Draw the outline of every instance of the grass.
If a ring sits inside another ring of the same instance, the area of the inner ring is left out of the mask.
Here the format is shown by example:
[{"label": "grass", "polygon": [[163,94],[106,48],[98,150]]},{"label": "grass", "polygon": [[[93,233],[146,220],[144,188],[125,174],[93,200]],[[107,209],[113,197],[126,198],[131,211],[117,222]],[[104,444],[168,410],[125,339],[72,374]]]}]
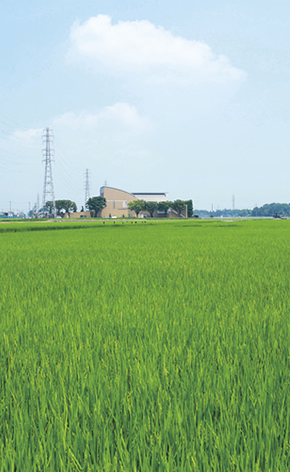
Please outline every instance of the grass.
[{"label": "grass", "polygon": [[[137,224],[117,222],[48,223],[12,223],[15,233],[0,233],[1,248],[0,347],[0,471],[289,471],[289,386],[289,221],[252,221],[232,222],[184,221]],[[72,231],[50,231],[58,227],[76,229]],[[48,231],[30,231],[37,226]]]}]

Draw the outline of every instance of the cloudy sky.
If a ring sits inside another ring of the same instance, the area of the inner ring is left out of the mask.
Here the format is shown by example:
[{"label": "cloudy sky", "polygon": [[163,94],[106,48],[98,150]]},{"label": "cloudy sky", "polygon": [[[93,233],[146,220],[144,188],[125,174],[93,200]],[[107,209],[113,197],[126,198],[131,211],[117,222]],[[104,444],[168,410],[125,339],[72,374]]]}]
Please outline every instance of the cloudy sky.
[{"label": "cloudy sky", "polygon": [[53,129],[55,153],[53,171],[56,199],[66,198],[76,201],[79,208],[85,201],[84,173],[89,168],[91,196],[99,194],[99,188],[107,181],[108,185],[132,192],[168,192],[168,199],[193,199],[197,209],[231,208],[234,194],[236,208],[249,208],[269,202],[290,202],[289,186],[290,166],[290,57],[289,0],[247,0],[206,0],[202,2],[193,0],[105,0],[49,0],[51,2],[3,0],[1,4],[0,80],[1,94],[0,121],[0,210],[12,208],[27,211],[39,197],[42,203],[44,172],[41,136],[45,127]]}]

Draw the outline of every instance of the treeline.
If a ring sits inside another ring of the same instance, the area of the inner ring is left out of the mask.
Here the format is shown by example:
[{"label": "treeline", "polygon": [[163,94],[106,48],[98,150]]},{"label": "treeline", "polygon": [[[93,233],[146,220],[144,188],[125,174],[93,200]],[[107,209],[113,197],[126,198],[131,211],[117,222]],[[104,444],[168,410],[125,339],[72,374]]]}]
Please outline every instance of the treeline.
[{"label": "treeline", "polygon": [[232,210],[228,209],[225,209],[221,210],[210,211],[206,210],[195,210],[194,212],[194,216],[198,216],[202,218],[215,217],[213,218],[224,217],[247,217],[252,216],[252,210],[248,209],[244,209],[240,210],[238,209]]},{"label": "treeline", "polygon": [[194,215],[204,218],[213,217],[265,217],[286,216],[290,216],[290,204],[284,203],[272,203],[270,204],[266,204],[260,207],[256,207],[252,210],[248,209],[241,209],[243,210],[235,209],[236,210],[226,209],[213,211],[213,212],[205,210],[195,210]]},{"label": "treeline", "polygon": [[252,211],[252,216],[262,216],[266,217],[277,216],[290,216],[290,204],[286,203],[273,203],[269,204],[266,204],[261,207],[255,207]]},{"label": "treeline", "polygon": [[[290,204],[286,203],[275,203],[265,204],[260,207],[256,207],[252,210],[248,209],[227,209],[211,211],[205,210],[197,210],[193,211],[193,204],[192,200],[182,200],[178,199],[174,201],[152,202],[148,201],[138,200],[128,203],[128,208],[138,216],[140,212],[147,212],[152,217],[157,213],[163,213],[167,218],[169,210],[173,210],[180,216],[187,206],[187,217],[194,216],[204,218],[215,217],[213,218],[224,217],[272,217],[283,216],[290,217]],[[91,213],[95,217],[99,215],[102,210],[106,207],[106,199],[100,196],[89,199],[85,206]],[[70,217],[70,213],[78,211],[76,203],[70,200],[56,200],[55,205],[57,214],[63,216],[66,212]],[[53,201],[47,201],[43,210],[49,214],[53,214]],[[83,206],[81,211],[84,211]]]},{"label": "treeline", "polygon": [[148,212],[151,218],[155,216],[157,212],[162,213],[167,217],[170,210],[175,211],[178,215],[180,217],[183,211],[186,210],[187,205],[187,216],[190,217],[193,215],[193,204],[192,200],[186,200],[186,201],[178,199],[174,201],[165,201],[159,202],[140,200],[136,200],[128,203],[128,207],[130,210],[135,212],[138,218],[139,212]]},{"label": "treeline", "polygon": [[[91,215],[97,217],[102,209],[106,207],[106,199],[100,196],[92,197],[86,202],[85,207],[81,206],[81,212],[85,211],[85,208],[91,212]],[[77,207],[76,203],[70,200],[62,200],[55,200],[55,206],[56,214],[60,216],[64,216],[66,212],[70,218],[70,212],[77,212]],[[44,208],[40,210],[49,215],[51,215],[54,213],[54,206],[52,201],[47,201]]]},{"label": "treeline", "polygon": [[[75,212],[77,211],[77,207],[76,203],[70,200],[66,199],[61,199],[63,200],[55,200],[55,210],[56,208],[57,215],[64,216],[65,212],[66,214],[67,212],[69,217],[71,212]],[[52,214],[54,209],[54,206],[52,201],[47,201],[43,209],[45,211],[43,212],[48,212],[48,214]]]}]

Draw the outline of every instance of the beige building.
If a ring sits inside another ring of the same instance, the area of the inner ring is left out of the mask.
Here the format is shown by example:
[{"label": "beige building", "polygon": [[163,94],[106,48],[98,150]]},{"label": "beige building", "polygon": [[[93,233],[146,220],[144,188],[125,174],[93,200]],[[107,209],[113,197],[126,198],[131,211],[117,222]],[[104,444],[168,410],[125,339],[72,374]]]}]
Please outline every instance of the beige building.
[{"label": "beige building", "polygon": [[70,216],[66,213],[64,217],[66,218],[70,217],[71,218],[89,218],[91,217],[90,212],[91,211],[85,211],[83,212],[74,212],[70,213]]},{"label": "beige building", "polygon": [[[115,188],[104,186],[100,190],[100,195],[106,199],[106,206],[102,211],[100,217],[105,218],[122,218],[135,217],[136,215],[134,211],[130,211],[127,203],[138,200],[153,201],[158,203],[167,200],[166,193],[142,193],[137,192],[131,193]],[[71,218],[89,218],[90,216],[89,210],[84,212],[78,212],[69,214]],[[170,209],[167,216],[170,218],[175,218],[179,216],[174,210]],[[156,211],[153,216],[162,218],[166,214]],[[139,217],[149,216],[149,212],[140,212]],[[187,211],[183,210],[181,217],[187,217]]]},{"label": "beige building", "polygon": [[127,204],[132,201],[140,200],[161,202],[162,201],[166,201],[166,193],[131,193],[118,189],[110,187],[104,186],[100,190],[100,195],[105,198],[107,203],[106,208],[102,212],[101,216],[103,217],[134,217],[136,213],[129,210]]}]

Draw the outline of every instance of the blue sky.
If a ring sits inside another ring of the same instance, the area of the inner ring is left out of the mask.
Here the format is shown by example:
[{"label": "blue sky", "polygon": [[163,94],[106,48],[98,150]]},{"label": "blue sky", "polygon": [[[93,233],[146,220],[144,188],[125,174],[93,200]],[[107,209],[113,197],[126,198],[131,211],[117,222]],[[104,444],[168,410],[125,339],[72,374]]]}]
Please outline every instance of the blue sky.
[{"label": "blue sky", "polygon": [[289,3],[285,1],[176,1],[81,1],[19,2],[11,0],[2,2],[1,50],[0,165],[0,210],[9,208],[11,200],[13,209],[27,210],[36,200],[38,192],[42,201],[44,170],[41,136],[43,127],[50,126],[54,132],[55,161],[53,167],[56,199],[67,198],[74,200],[80,208],[84,201],[84,174],[87,167],[90,172],[91,195],[97,195],[105,180],[111,186],[134,192],[167,191],[169,199],[192,198],[197,209],[231,208],[233,194],[237,208],[249,208],[269,202],[290,202],[288,179],[290,170],[289,147],[290,52]]}]

